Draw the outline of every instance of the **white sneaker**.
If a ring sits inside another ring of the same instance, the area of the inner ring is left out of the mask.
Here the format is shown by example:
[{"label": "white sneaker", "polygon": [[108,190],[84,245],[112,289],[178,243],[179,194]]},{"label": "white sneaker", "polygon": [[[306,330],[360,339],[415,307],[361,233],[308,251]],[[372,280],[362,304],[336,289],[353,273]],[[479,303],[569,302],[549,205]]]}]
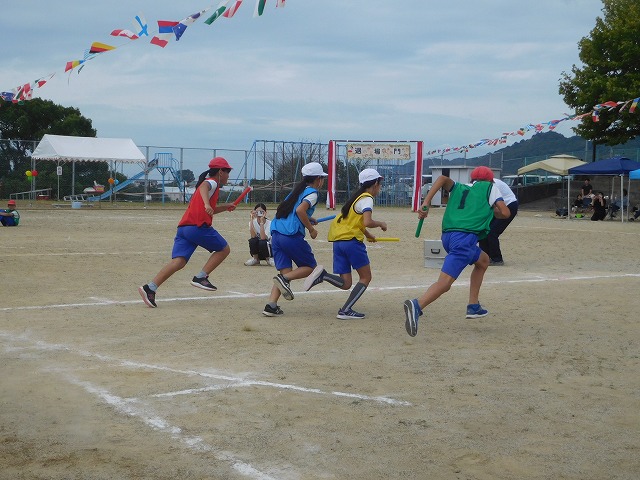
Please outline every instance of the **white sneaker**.
[{"label": "white sneaker", "polygon": [[260,263],[260,261],[254,258],[251,258],[244,263],[247,266],[252,266],[259,265]]},{"label": "white sneaker", "polygon": [[268,261],[268,265],[272,267],[275,267],[275,263],[274,259],[270,257],[267,261]]},{"label": "white sneaker", "polygon": [[309,291],[312,287],[323,282],[324,267],[321,265],[317,265],[312,272],[304,281],[303,287],[305,291]]}]

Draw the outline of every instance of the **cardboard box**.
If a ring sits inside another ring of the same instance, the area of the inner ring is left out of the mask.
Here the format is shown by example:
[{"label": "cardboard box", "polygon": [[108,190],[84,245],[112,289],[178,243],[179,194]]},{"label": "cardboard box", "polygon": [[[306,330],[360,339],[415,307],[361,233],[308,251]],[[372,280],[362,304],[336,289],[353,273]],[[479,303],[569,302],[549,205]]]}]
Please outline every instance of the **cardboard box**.
[{"label": "cardboard box", "polygon": [[430,268],[435,268],[439,269],[442,267],[446,253],[443,247],[441,240],[424,240],[424,251],[425,267]]}]

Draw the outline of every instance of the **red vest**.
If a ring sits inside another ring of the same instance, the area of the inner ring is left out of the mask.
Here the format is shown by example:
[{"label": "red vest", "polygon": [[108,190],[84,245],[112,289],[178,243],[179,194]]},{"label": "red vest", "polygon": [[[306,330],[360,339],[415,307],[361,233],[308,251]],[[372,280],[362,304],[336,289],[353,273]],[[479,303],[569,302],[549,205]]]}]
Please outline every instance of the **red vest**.
[{"label": "red vest", "polygon": [[[212,217],[206,213],[202,197],[198,188],[194,193],[184,214],[178,225],[179,226],[212,226]],[[215,192],[210,197],[210,205],[215,210],[217,204],[219,193],[219,188],[216,187]],[[208,178],[204,181],[213,180],[212,178]]]}]

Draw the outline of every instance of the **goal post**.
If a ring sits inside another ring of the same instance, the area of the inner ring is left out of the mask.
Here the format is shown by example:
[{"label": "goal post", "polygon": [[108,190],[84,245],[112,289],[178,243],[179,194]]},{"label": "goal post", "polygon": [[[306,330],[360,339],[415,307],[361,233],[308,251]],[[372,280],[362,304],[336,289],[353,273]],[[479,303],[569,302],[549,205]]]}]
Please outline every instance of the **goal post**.
[{"label": "goal post", "polygon": [[413,212],[420,208],[421,198],[423,160],[423,141],[363,141],[341,140],[330,140],[328,146],[328,162],[327,197],[327,209],[336,209],[337,162],[342,158],[346,161],[359,159],[366,162],[371,166],[384,165],[385,169],[396,174],[406,170],[409,162],[413,160],[412,179],[410,187],[410,204]]}]

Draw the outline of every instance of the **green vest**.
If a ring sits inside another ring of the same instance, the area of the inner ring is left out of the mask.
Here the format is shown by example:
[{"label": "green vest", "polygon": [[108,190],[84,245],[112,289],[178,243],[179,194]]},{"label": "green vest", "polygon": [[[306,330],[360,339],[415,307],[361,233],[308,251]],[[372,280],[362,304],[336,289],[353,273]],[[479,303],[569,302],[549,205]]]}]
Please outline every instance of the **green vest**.
[{"label": "green vest", "polygon": [[493,183],[484,181],[477,181],[470,186],[462,183],[455,183],[450,192],[446,209],[443,217],[442,226],[442,232],[448,232],[455,231],[473,233],[477,234],[480,240],[485,238],[489,231],[489,227],[490,223],[493,218],[493,206],[489,204],[489,197]]}]

